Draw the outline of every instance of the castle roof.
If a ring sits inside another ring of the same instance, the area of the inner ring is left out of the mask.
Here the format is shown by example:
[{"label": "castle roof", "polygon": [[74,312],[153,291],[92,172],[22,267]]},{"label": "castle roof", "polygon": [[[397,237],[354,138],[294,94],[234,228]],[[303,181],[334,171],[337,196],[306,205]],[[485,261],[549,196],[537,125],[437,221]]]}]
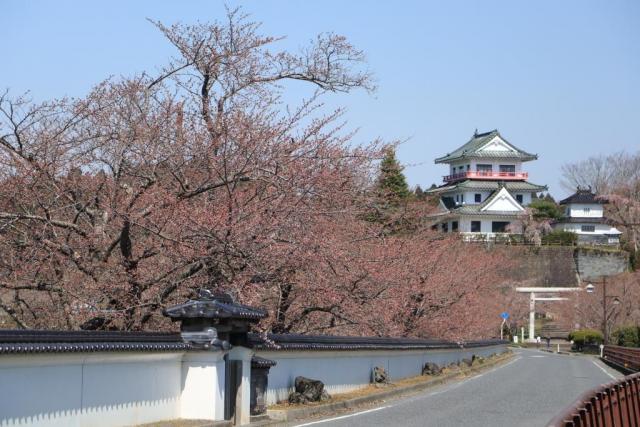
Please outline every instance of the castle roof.
[{"label": "castle roof", "polygon": [[497,129],[489,132],[481,133],[475,133],[467,143],[450,153],[442,157],[436,159],[434,163],[447,163],[472,158],[494,158],[517,159],[521,161],[533,160],[537,159],[537,155],[529,153],[516,147],[501,136]]},{"label": "castle roof", "polygon": [[[463,204],[459,205],[455,203],[451,197],[441,197],[442,204],[447,211],[452,214],[469,215],[480,215],[503,216],[515,217],[521,214],[524,209],[508,192],[508,190],[504,184],[501,184],[495,191],[480,204]],[[494,201],[500,197],[510,200],[512,210],[503,210],[503,208],[495,209]]]},{"label": "castle roof", "polygon": [[451,184],[446,184],[424,192],[430,194],[447,192],[457,190],[478,190],[493,191],[499,189],[502,185],[509,191],[543,191],[547,190],[547,186],[534,184],[524,181],[505,181],[503,182],[495,180],[491,181],[475,180],[470,179],[458,182]]},{"label": "castle roof", "polygon": [[602,199],[597,197],[590,189],[580,189],[579,187],[575,193],[559,202],[560,205],[571,204],[603,204],[607,202]]}]

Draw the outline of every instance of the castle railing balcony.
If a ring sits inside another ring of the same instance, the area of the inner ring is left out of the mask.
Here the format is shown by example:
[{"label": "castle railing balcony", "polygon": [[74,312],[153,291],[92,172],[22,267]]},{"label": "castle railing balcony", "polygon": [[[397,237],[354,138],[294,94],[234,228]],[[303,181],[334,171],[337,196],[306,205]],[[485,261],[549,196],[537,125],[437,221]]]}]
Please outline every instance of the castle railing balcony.
[{"label": "castle railing balcony", "polygon": [[451,182],[466,179],[502,180],[524,180],[528,179],[528,172],[505,172],[483,171],[467,171],[463,172],[444,176],[443,179],[446,182]]}]

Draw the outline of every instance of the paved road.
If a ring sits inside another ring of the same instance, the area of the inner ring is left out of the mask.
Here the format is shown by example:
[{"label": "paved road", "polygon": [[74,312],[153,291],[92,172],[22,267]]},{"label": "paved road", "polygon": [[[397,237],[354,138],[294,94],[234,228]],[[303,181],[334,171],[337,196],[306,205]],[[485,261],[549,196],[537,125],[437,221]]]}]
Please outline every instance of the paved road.
[{"label": "paved road", "polygon": [[526,426],[543,427],[557,412],[570,403],[583,391],[622,375],[591,357],[556,355],[535,350],[517,350],[515,358],[506,364],[465,380],[436,387],[406,398],[386,402],[377,407],[354,413],[300,423],[297,426],[313,425],[318,427],[331,426],[435,426],[439,427],[458,426]]}]

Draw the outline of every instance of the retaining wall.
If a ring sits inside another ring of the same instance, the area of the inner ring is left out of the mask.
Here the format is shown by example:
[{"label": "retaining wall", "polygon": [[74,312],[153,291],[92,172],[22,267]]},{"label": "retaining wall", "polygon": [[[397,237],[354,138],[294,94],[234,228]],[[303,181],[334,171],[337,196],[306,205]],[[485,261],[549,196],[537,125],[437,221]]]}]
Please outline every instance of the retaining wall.
[{"label": "retaining wall", "polygon": [[629,256],[627,252],[621,251],[606,250],[594,248],[579,248],[575,249],[574,256],[576,267],[581,279],[586,280],[598,278],[604,276],[612,276],[627,271],[629,267]]}]

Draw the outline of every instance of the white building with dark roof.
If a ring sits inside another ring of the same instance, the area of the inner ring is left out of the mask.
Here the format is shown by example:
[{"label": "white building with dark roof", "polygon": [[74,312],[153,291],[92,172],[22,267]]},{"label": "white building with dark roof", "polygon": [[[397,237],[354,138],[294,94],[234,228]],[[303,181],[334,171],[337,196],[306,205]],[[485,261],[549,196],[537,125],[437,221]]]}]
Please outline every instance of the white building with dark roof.
[{"label": "white building with dark roof", "polygon": [[552,226],[556,229],[575,233],[578,237],[578,243],[583,244],[595,244],[618,245],[621,232],[616,228],[606,223],[606,219],[604,215],[604,205],[606,201],[597,197],[590,189],[582,189],[578,188],[576,193],[558,203],[564,208],[564,217]]},{"label": "white building with dark roof", "polygon": [[528,173],[522,168],[525,162],[537,159],[537,155],[529,153],[515,146],[502,137],[497,130],[484,133],[475,133],[467,143],[450,153],[435,160],[435,164],[447,164],[450,172],[443,177],[444,184],[427,192],[441,196],[439,210],[433,217],[442,231],[467,233],[471,236],[489,236],[507,232],[509,225],[517,220],[532,200],[532,195],[547,189],[545,185],[538,185],[528,182]]}]

